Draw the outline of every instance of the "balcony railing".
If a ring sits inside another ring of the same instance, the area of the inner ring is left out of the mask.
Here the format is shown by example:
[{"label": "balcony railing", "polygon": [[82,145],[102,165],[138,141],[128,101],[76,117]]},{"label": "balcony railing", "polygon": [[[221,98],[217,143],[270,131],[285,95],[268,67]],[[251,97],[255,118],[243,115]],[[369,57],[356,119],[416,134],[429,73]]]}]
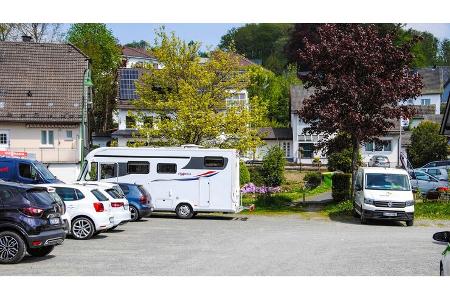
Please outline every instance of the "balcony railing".
[{"label": "balcony railing", "polygon": [[37,160],[44,163],[78,163],[80,160],[80,156],[79,149],[65,148],[36,148],[18,147],[13,148],[7,148],[3,150],[15,152],[27,152],[29,157]]}]

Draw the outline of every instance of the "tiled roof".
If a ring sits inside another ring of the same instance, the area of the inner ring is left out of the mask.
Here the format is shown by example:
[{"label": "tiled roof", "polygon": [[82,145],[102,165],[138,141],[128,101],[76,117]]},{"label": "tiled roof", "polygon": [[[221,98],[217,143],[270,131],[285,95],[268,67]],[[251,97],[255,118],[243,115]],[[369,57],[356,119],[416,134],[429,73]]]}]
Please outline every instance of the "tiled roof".
[{"label": "tiled roof", "polygon": [[149,50],[141,48],[135,48],[124,46],[122,48],[122,55],[124,56],[140,58],[149,59],[155,59],[155,56]]},{"label": "tiled roof", "polygon": [[450,78],[450,67],[446,66],[439,66],[441,67],[431,68],[432,67],[416,69],[415,71],[419,73],[422,77],[422,81],[424,85],[422,90],[422,94],[438,94],[442,93],[444,85]]},{"label": "tiled roof", "polygon": [[88,65],[88,57],[70,44],[35,43],[31,42],[0,42],[0,121],[29,122],[57,122],[72,123],[81,121],[81,107],[82,101],[84,72]]},{"label": "tiled roof", "polygon": [[296,112],[300,110],[304,100],[309,97],[313,94],[314,90],[313,88],[307,89],[302,85],[292,85],[290,88],[291,106],[291,110],[292,112]]},{"label": "tiled roof", "polygon": [[266,128],[261,128],[259,129],[259,133],[263,136],[262,140],[291,140],[293,139],[293,135],[292,128],[276,128],[268,127]]}]

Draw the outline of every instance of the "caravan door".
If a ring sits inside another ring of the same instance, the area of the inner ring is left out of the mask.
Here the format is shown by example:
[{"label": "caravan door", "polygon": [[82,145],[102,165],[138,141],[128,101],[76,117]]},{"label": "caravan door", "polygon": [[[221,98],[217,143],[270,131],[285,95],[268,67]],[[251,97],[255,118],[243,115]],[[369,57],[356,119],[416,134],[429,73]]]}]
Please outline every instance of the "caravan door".
[{"label": "caravan door", "polygon": [[210,179],[206,177],[200,177],[199,180],[199,206],[202,207],[208,207],[210,204]]}]

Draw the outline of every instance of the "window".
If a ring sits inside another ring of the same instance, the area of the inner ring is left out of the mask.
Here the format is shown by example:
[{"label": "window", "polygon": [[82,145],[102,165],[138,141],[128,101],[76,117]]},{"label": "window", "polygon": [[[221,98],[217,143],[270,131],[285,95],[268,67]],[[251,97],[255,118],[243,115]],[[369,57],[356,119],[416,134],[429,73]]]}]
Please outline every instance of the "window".
[{"label": "window", "polygon": [[75,193],[76,193],[78,201],[79,200],[84,199],[85,197],[83,193],[77,189],[75,189]]},{"label": "window", "polygon": [[389,190],[406,191],[410,190],[409,179],[408,175],[395,174],[373,173],[367,173],[366,176],[366,189],[375,190]]},{"label": "window", "polygon": [[379,152],[388,152],[392,151],[392,141],[390,140],[382,140],[384,141],[368,142],[365,145],[365,151],[368,152],[374,152],[372,151]]},{"label": "window", "polygon": [[90,169],[86,174],[85,179],[87,181],[96,181],[98,177],[98,163],[96,162],[91,162]]},{"label": "window", "polygon": [[9,145],[9,141],[8,132],[6,131],[0,131],[0,146],[7,147]]},{"label": "window", "polygon": [[41,145],[46,146],[53,146],[54,144],[54,131],[52,130],[42,130],[41,133]]},{"label": "window", "polygon": [[225,162],[223,157],[205,157],[204,160],[204,165],[205,167],[214,168],[220,168],[224,167],[224,164]]},{"label": "window", "polygon": [[172,163],[158,163],[157,166],[157,173],[175,174],[177,171],[177,165]]},{"label": "window", "polygon": [[149,172],[149,164],[150,163],[142,161],[144,162],[128,162],[127,167],[127,173],[130,174],[148,174]]},{"label": "window", "polygon": [[314,144],[312,143],[299,143],[299,150],[301,154],[301,158],[313,158],[314,146]]},{"label": "window", "polygon": [[37,179],[37,174],[36,170],[31,164],[25,163],[19,163],[19,175],[24,178],[33,179],[33,180]]},{"label": "window", "polygon": [[95,189],[90,192],[98,199],[96,200],[103,201],[108,201],[108,198],[99,191],[100,190]]},{"label": "window", "polygon": [[75,190],[76,189],[71,188],[57,187],[56,186],[55,191],[63,201],[73,201],[78,200]]},{"label": "window", "polygon": [[120,199],[122,198],[120,194],[114,189],[106,189],[108,190],[104,190],[113,198],[116,199]]},{"label": "window", "polygon": [[134,128],[136,126],[136,122],[134,118],[131,116],[126,116],[126,128]]},{"label": "window", "polygon": [[116,177],[117,171],[117,164],[101,164],[101,168],[100,179],[107,179]]},{"label": "window", "polygon": [[290,157],[290,152],[291,154],[290,150],[291,146],[290,142],[283,142],[282,144],[282,148],[285,154],[285,157]]},{"label": "window", "polygon": [[421,99],[421,105],[422,105],[426,106],[431,105],[431,99]]},{"label": "window", "polygon": [[66,138],[64,139],[69,140],[73,140],[73,134],[72,130],[66,130]]},{"label": "window", "polygon": [[129,187],[127,185],[123,184],[119,184],[120,188],[121,188],[125,195],[128,195],[130,191]]}]

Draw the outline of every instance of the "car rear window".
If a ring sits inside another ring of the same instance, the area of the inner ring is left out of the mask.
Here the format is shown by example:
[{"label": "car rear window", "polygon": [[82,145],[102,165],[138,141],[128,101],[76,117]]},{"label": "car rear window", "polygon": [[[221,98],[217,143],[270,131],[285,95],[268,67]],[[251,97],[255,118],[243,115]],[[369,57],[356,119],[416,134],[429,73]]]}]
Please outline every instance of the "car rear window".
[{"label": "car rear window", "polygon": [[91,193],[100,201],[108,201],[108,198],[99,191],[100,190],[95,189],[90,191],[92,192]]},{"label": "car rear window", "polygon": [[113,189],[106,189],[105,191],[112,197],[115,199],[120,199],[122,198],[120,194],[117,190]]},{"label": "car rear window", "polygon": [[27,197],[34,205],[39,206],[47,206],[52,205],[55,201],[53,197],[46,191],[36,190],[28,190],[27,193]]},{"label": "car rear window", "polygon": [[120,188],[121,188],[125,195],[128,195],[130,191],[129,187],[128,186],[123,184],[119,184]]},{"label": "car rear window", "polygon": [[145,195],[147,194],[147,192],[143,186],[141,185],[137,186],[137,187],[142,194]]}]

